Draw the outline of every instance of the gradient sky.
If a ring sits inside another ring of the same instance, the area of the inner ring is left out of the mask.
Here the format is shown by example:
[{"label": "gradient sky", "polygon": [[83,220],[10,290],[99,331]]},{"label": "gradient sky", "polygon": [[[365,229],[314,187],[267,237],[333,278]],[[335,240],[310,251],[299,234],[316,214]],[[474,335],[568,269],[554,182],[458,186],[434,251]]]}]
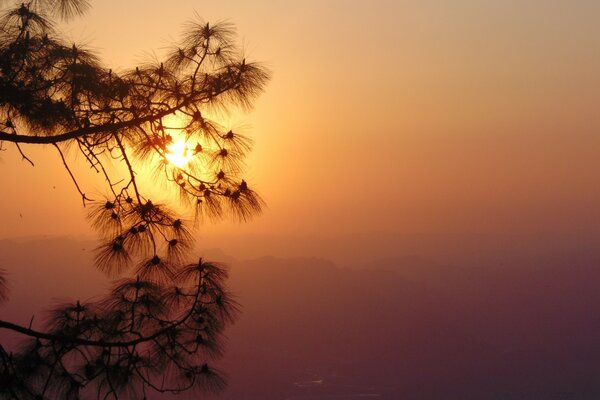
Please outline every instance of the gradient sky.
[{"label": "gradient sky", "polygon": [[[205,229],[216,232],[295,234],[336,234],[344,232],[417,232],[482,233],[597,232],[600,225],[600,28],[600,3],[595,1],[508,0],[406,1],[204,1],[174,0],[170,2],[95,0],[87,16],[62,27],[69,37],[98,51],[107,65],[119,69],[131,67],[175,41],[183,24],[196,12],[208,21],[229,20],[237,26],[241,42],[249,58],[266,62],[274,77],[250,114],[231,114],[232,123],[249,126],[246,130],[256,142],[247,174],[269,204],[265,214],[249,224],[222,223]],[[90,234],[79,197],[52,148],[25,148],[37,167],[21,162],[15,147],[0,154],[1,210],[0,237],[46,234]],[[98,192],[90,181],[87,192]]]}]

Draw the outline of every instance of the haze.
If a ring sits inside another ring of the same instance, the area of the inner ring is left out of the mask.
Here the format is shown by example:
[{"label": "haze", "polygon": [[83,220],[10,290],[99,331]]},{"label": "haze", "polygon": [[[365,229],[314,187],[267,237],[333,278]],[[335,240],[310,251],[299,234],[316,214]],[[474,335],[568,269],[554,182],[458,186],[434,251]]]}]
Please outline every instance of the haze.
[{"label": "haze", "polygon": [[[375,398],[385,400],[458,398],[481,399],[597,399],[600,395],[599,305],[600,149],[600,2],[539,0],[307,1],[132,1],[98,0],[86,16],[60,27],[71,37],[99,53],[104,63],[120,71],[162,54],[195,12],[206,21],[229,20],[235,24],[248,57],[268,64],[274,76],[252,110],[223,115],[223,121],[255,139],[255,148],[247,160],[247,176],[268,203],[264,213],[245,224],[228,221],[200,225],[197,248],[202,256],[226,262],[232,267],[231,286],[245,309],[239,322],[229,331],[231,340],[223,366],[232,379],[221,399],[304,400]],[[50,148],[23,147],[36,166],[24,162],[13,146],[0,153],[0,266],[8,270],[11,300],[0,308],[1,317],[26,325],[36,313],[35,327],[41,327],[40,311],[56,298],[88,298],[104,291],[108,279],[92,267],[93,234],[80,198],[59,158]],[[79,159],[77,172],[87,194],[98,199],[104,183]]]},{"label": "haze", "polygon": [[[275,76],[251,113],[236,113],[225,118],[235,126],[241,126],[257,143],[248,163],[249,175],[269,204],[265,214],[249,224],[221,224],[203,227],[203,233],[327,234],[376,232],[427,233],[482,233],[597,232],[600,214],[600,192],[597,156],[600,147],[598,105],[600,101],[600,30],[597,21],[600,5],[592,1],[559,2],[555,1],[463,1],[287,2],[196,2],[179,0],[165,5],[159,2],[96,2],[88,15],[64,27],[69,36],[99,52],[106,64],[118,69],[130,67],[162,51],[172,43],[195,11],[207,21],[229,20],[236,25],[248,57],[268,63]],[[21,160],[13,147],[1,155],[0,178],[11,195],[2,197],[3,215],[0,237],[40,234],[90,234],[85,218],[74,218],[82,202],[55,156],[28,149],[37,165],[33,168]],[[89,184],[87,193],[95,193],[100,185]]]}]

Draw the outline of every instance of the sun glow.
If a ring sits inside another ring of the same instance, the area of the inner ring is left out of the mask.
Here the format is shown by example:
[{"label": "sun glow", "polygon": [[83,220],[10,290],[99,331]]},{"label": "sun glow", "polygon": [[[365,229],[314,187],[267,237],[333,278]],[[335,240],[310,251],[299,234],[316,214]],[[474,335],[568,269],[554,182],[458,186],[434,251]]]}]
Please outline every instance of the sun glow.
[{"label": "sun glow", "polygon": [[179,140],[167,146],[167,151],[165,155],[166,160],[177,167],[182,168],[186,166],[190,161],[193,156],[192,150],[188,148],[184,140]]}]

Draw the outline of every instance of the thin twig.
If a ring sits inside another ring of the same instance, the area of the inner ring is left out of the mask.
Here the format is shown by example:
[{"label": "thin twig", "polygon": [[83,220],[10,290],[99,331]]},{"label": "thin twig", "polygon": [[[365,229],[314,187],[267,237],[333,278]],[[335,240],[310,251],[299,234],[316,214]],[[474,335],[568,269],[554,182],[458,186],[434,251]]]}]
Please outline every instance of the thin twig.
[{"label": "thin twig", "polygon": [[57,150],[60,155],[62,161],[64,166],[68,172],[70,176],[78,191],[82,197],[83,206],[85,207],[86,203],[86,199],[88,201],[93,201],[93,200],[87,197],[82,191],[77,181],[67,163],[63,153],[59,146],[57,144],[53,143],[53,145]]},{"label": "thin twig", "polygon": [[32,165],[30,166],[35,166],[33,162],[25,155],[20,146],[19,143],[15,142],[16,146],[22,157],[22,160],[24,160],[30,163]]}]

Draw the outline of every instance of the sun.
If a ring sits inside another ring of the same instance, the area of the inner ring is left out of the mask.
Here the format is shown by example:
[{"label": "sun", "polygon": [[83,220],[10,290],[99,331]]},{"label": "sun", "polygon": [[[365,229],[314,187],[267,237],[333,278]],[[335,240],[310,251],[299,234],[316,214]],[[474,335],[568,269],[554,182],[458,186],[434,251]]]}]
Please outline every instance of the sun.
[{"label": "sun", "polygon": [[193,156],[192,152],[187,146],[184,140],[179,140],[167,146],[167,152],[165,153],[165,157],[169,162],[175,166],[180,168],[184,168],[189,163]]}]

